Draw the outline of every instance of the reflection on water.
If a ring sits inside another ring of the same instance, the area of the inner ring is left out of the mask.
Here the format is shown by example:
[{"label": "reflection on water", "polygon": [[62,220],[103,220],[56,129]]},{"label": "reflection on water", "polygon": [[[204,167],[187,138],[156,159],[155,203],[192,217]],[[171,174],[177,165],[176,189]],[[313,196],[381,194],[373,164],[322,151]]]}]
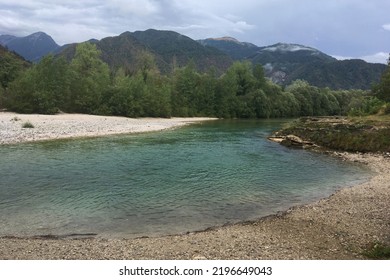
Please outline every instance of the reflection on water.
[{"label": "reflection on water", "polygon": [[323,155],[300,150],[288,149],[266,140],[271,131],[278,129],[283,122],[274,120],[270,121],[215,121],[163,132],[79,140],[69,140],[7,146],[0,147],[0,235],[21,235],[87,233],[95,233],[104,237],[128,237],[170,234],[203,229],[211,226],[251,219],[271,214],[294,205],[305,203],[327,196],[342,186],[355,184],[367,178],[369,171],[358,165],[347,164]]}]

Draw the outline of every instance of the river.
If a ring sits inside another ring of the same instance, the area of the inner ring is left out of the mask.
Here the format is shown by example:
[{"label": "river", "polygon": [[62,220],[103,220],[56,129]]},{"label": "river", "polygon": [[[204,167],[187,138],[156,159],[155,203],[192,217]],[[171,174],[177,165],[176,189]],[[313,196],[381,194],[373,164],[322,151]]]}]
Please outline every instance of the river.
[{"label": "river", "polygon": [[351,186],[366,180],[371,174],[364,166],[348,163],[322,154],[301,150],[289,149],[267,140],[269,134],[283,125],[284,120],[220,120],[206,122],[168,131],[84,139],[62,140],[0,146],[0,236],[11,235],[21,236],[81,234],[93,233],[101,237],[114,238],[165,235],[200,230],[213,226],[254,219],[281,211],[295,205],[305,204],[328,196],[342,187]]}]

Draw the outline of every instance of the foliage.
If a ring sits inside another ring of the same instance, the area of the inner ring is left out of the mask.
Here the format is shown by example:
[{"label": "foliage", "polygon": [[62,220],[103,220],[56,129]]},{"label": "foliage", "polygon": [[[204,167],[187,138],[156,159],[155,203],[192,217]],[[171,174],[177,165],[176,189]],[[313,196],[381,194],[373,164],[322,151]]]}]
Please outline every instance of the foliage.
[{"label": "foliage", "polygon": [[30,122],[26,122],[22,124],[22,128],[34,128],[34,125]]},{"label": "foliage", "polygon": [[15,53],[8,51],[7,49],[0,45],[0,109],[5,107],[7,97],[6,92],[10,84],[22,74],[30,65],[30,63],[26,61],[20,56]]},{"label": "foliage", "polygon": [[110,83],[110,71],[108,65],[100,59],[100,54],[95,45],[87,42],[79,45],[76,48],[76,52],[75,56],[71,62],[69,67],[70,73],[70,97],[67,101],[67,105],[65,109],[68,111],[74,111],[82,113],[99,113],[99,108],[102,104],[103,93],[107,90]]},{"label": "foliage", "polygon": [[16,79],[24,69],[25,69],[30,65],[24,59],[16,54],[9,51],[0,45],[0,86],[4,89],[8,88],[9,83]]},{"label": "foliage", "polygon": [[364,251],[363,255],[369,259],[378,260],[390,260],[390,246],[388,246],[384,244],[378,243],[373,244],[371,247]]},{"label": "foliage", "polygon": [[376,94],[377,98],[386,102],[390,102],[390,59],[389,57],[388,64],[388,65],[386,69],[382,75],[380,82],[374,87],[374,93]]},{"label": "foliage", "polygon": [[64,98],[69,95],[69,90],[68,67],[64,59],[56,59],[51,55],[44,57],[40,63],[27,70],[22,77],[11,84],[7,104],[8,109],[18,112],[50,114],[56,113],[64,102]]}]

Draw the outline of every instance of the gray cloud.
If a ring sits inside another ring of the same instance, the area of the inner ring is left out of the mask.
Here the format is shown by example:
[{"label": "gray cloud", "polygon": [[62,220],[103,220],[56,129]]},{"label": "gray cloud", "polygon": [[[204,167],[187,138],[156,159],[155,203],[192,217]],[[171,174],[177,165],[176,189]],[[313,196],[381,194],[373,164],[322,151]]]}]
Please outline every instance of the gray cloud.
[{"label": "gray cloud", "polygon": [[142,1],[130,0],[94,0],[78,1],[22,0],[16,1],[0,0],[0,34],[10,34],[23,36],[38,31],[43,31],[51,35],[60,44],[84,41],[90,39],[116,35],[126,31],[144,30],[149,28],[174,30],[196,39],[211,37],[230,36],[259,45],[266,45],[282,42],[298,43],[315,47],[325,52],[345,57],[378,57],[378,53],[388,53],[390,46],[390,26],[387,13],[390,9],[390,0],[330,0],[326,1],[314,0],[246,0],[237,1],[204,0],[146,0]]}]

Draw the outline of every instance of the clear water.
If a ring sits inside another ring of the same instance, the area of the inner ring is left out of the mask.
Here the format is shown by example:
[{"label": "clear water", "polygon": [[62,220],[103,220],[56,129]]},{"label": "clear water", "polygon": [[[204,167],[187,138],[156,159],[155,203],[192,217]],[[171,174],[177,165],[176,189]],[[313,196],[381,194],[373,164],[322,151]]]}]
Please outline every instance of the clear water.
[{"label": "clear water", "polygon": [[25,236],[51,234],[75,234],[96,233],[102,237],[129,237],[171,234],[204,229],[211,226],[252,219],[271,214],[298,204],[307,203],[329,195],[341,187],[355,184],[368,178],[369,172],[361,166],[349,164],[327,156],[300,150],[289,149],[268,141],[266,137],[274,130],[278,129],[283,122],[275,121],[215,121],[162,132],[91,139],[58,141],[0,146],[0,236],[9,235]]}]

